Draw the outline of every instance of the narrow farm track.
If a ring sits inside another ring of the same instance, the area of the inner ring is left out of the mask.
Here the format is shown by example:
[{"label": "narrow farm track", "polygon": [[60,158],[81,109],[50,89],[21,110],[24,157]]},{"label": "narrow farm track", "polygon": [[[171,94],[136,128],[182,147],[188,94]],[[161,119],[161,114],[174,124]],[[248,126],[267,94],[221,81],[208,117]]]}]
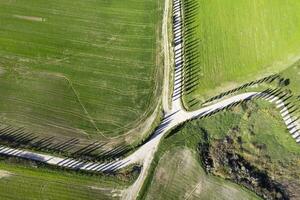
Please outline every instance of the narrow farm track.
[{"label": "narrow farm track", "polygon": [[170,61],[170,46],[168,29],[169,15],[169,6],[170,2],[169,0],[165,0],[165,5],[163,17],[162,28],[162,36],[163,40],[162,42],[164,58],[164,78],[162,94],[162,102],[163,108],[165,112],[169,112],[170,111],[169,102],[169,89],[170,79],[169,81],[171,68]]},{"label": "narrow farm track", "polygon": [[[150,166],[162,138],[171,130],[177,126],[189,120],[208,116],[244,101],[260,98],[275,104],[281,109],[281,114],[291,134],[296,140],[298,142],[300,142],[299,125],[295,124],[295,120],[290,114],[283,101],[277,97],[267,93],[261,92],[250,92],[236,95],[200,109],[192,112],[188,112],[184,110],[181,103],[182,86],[183,56],[182,31],[182,25],[181,0],[173,0],[173,18],[174,50],[175,70],[171,108],[168,107],[167,102],[167,97],[164,96],[164,110],[165,114],[161,123],[146,143],[129,156],[121,160],[118,160],[107,163],[88,162],[67,158],[58,157],[39,153],[0,146],[0,154],[19,157],[54,165],[72,169],[76,169],[99,172],[113,171],[118,170],[133,164],[140,164],[143,166],[140,174],[136,181],[127,189],[122,192],[122,199],[126,199],[130,200],[136,198],[148,174]],[[170,0],[165,0],[165,4],[163,24],[163,36],[165,40],[168,39],[168,18],[167,18],[171,4]],[[169,53],[168,50],[169,46],[168,41],[163,41],[164,53],[167,53],[164,58],[168,58]],[[169,83],[168,75],[165,75],[164,91],[168,91]],[[169,71],[170,65],[166,60],[165,65],[166,71]],[[169,92],[164,92],[165,96]]]}]

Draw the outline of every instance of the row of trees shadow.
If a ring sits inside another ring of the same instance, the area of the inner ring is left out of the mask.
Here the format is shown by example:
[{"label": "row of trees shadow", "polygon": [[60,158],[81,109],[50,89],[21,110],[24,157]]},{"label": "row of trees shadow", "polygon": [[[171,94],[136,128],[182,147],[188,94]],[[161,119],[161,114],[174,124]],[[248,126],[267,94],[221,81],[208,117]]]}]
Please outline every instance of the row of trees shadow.
[{"label": "row of trees shadow", "polygon": [[[264,91],[264,92],[260,94],[260,98],[269,99],[275,96],[283,103],[279,108],[281,111],[282,118],[285,119],[288,117],[292,117],[292,120],[286,124],[288,130],[293,137],[296,133],[300,133],[300,128],[296,125],[300,118],[300,114],[298,104],[298,100],[294,98],[294,95],[285,91],[284,92],[282,88],[278,88],[274,89],[268,89]],[[295,139],[299,138],[300,136],[296,136]]]},{"label": "row of trees shadow", "polygon": [[[295,139],[300,138],[297,134],[298,132],[300,135],[300,130],[298,126],[297,127],[297,122],[300,122],[300,110],[298,106],[299,100],[297,97],[295,99],[294,95],[281,88],[276,87],[278,88],[272,89],[269,88],[259,93],[251,96],[241,101],[234,102],[226,106],[217,109],[211,112],[202,113],[197,116],[193,119],[190,120],[199,119],[203,119],[208,118],[222,111],[226,111],[230,110],[235,107],[240,106],[252,100],[259,99],[271,100],[275,97],[279,98],[273,102],[279,101],[283,104],[278,108],[281,109],[281,114],[283,119],[287,118],[288,116],[292,116],[292,120],[287,123],[286,125],[287,129],[289,132],[294,138]],[[185,122],[174,129],[165,137],[170,137],[175,134],[184,127]],[[283,111],[283,109],[287,111],[289,112],[287,112]]]},{"label": "row of trees shadow", "polygon": [[271,75],[258,80],[252,81],[242,85],[241,86],[225,92],[221,93],[220,94],[210,98],[211,99],[206,100],[203,104],[205,104],[213,101],[216,100],[223,98],[223,97],[234,93],[247,88],[258,84],[265,83],[271,83],[277,79],[280,79],[280,75],[278,74],[273,74],[275,75]]},{"label": "row of trees shadow", "polygon": [[2,147],[0,147],[1,154],[0,157],[3,158],[9,158],[12,156],[16,157],[17,160],[30,160],[30,162],[34,162],[39,166],[45,166],[58,169],[63,168],[69,170],[75,170],[81,172],[85,172],[100,173],[113,175],[117,175],[118,170],[123,166],[127,164],[130,160],[126,161],[127,162],[115,161],[103,163],[86,161],[87,160],[75,159],[69,159],[71,158],[64,159],[58,162],[57,165],[48,165],[47,162],[48,160],[42,156],[38,155],[35,155],[31,153],[24,153],[23,151],[19,150],[9,149]]},{"label": "row of trees shadow", "polygon": [[157,126],[153,133],[137,146],[136,149],[137,149],[150,141],[155,138],[163,132],[165,131],[168,126],[172,121],[172,116],[179,112],[180,111],[176,111],[172,113],[165,116],[164,117],[162,120],[162,121],[158,127]]},{"label": "row of trees shadow", "polygon": [[97,172],[105,173],[109,174],[113,174],[118,171],[121,167],[127,164],[130,160],[125,161],[127,162],[118,161],[106,162],[107,163],[90,162],[85,160],[81,160],[71,159],[68,158],[58,162],[57,166],[65,168],[67,168],[75,170],[81,170]]},{"label": "row of trees shadow", "polygon": [[[285,107],[288,112],[282,113],[282,118],[285,119],[288,115],[290,116],[294,116],[293,118],[286,126],[291,135],[293,135],[300,132],[299,127],[297,127],[296,122],[298,122],[300,118],[299,108],[297,105],[297,103],[293,97],[293,94],[287,92],[280,88],[271,89],[269,88],[260,93],[256,95],[254,95],[242,101],[235,102],[227,106],[217,109],[210,113],[199,116],[200,119],[206,118],[211,116],[221,111],[226,110],[232,109],[234,107],[238,106],[251,100],[260,99],[266,99],[270,100],[275,97],[279,98],[275,101],[281,100],[282,104],[283,103],[279,109],[283,109]],[[300,136],[299,136],[294,139],[296,139]]]},{"label": "row of trees shadow", "polygon": [[177,99],[181,98],[182,88],[181,82],[182,82],[181,78],[183,61],[182,56],[183,51],[182,44],[183,40],[182,35],[182,20],[178,14],[181,11],[182,5],[181,1],[173,1],[173,20],[174,44],[175,50],[174,54],[175,64],[175,74],[174,87],[173,100],[177,100]]},{"label": "row of trees shadow", "polygon": [[[200,73],[201,73],[199,58],[200,56],[200,40],[197,36],[196,31],[199,26],[196,18],[199,11],[199,2],[195,0],[184,0],[183,3],[184,29],[183,27],[184,47],[184,74],[182,82],[183,84],[183,89],[182,91],[183,95],[187,95],[195,91],[199,82]],[[188,103],[190,107],[198,103],[195,98],[186,103]]]},{"label": "row of trees shadow", "polygon": [[25,131],[24,128],[17,128],[10,126],[0,126],[0,144],[13,148],[21,148],[30,149],[38,151],[57,154],[74,158],[82,159],[87,160],[102,161],[111,160],[121,157],[133,149],[128,145],[122,144],[117,146],[111,147],[109,143],[96,141],[97,142],[92,142],[86,145],[82,145],[80,139],[76,138],[72,138],[64,140],[57,140],[54,136],[50,137],[41,137],[29,132]]}]

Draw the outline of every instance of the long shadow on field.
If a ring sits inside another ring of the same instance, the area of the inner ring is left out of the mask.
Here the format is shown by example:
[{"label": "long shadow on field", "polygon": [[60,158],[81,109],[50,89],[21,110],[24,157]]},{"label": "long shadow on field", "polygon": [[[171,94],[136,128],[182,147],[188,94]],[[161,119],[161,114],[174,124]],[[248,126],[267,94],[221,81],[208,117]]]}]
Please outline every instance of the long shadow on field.
[{"label": "long shadow on field", "polygon": [[[194,91],[198,83],[197,81],[199,76],[200,71],[197,65],[199,64],[198,60],[199,54],[198,50],[199,40],[194,40],[191,33],[196,30],[196,26],[193,25],[197,12],[197,1],[184,1],[183,6],[188,12],[183,11],[184,19],[183,21],[184,25],[183,27],[177,15],[178,10],[181,10],[182,4],[179,0],[178,3],[174,5],[173,28],[175,35],[174,41],[175,49],[175,79],[173,99],[175,100],[181,97],[183,93],[188,94]],[[182,35],[184,39],[184,48],[177,46],[183,44],[183,39],[179,37]],[[176,34],[181,31],[180,35]],[[183,51],[183,58],[182,55],[182,50]],[[191,37],[188,36],[191,35]]]},{"label": "long shadow on field", "polygon": [[276,80],[280,78],[280,75],[278,74],[273,74],[275,75],[268,76],[258,80],[249,82],[249,83],[244,84],[239,87],[236,88],[222,93],[207,100],[203,103],[203,104],[211,102],[215,100],[217,100],[223,98],[225,96],[232,94],[248,87],[250,87],[258,84],[265,83],[271,83]]},{"label": "long shadow on field", "polygon": [[177,111],[172,113],[168,115],[167,115],[163,118],[162,123],[157,127],[153,133],[154,134],[152,134],[139,145],[135,148],[137,149],[150,141],[155,138],[159,135],[164,131],[165,131],[166,127],[168,127],[168,126],[172,121],[171,117],[180,111]]},{"label": "long shadow on field", "polygon": [[[267,89],[259,93],[249,97],[241,101],[234,102],[228,105],[214,110],[209,112],[201,113],[194,118],[201,119],[207,118],[219,112],[224,110],[228,110],[240,105],[251,100],[260,99],[271,100],[277,104],[277,106],[280,110],[281,115],[286,124],[287,129],[293,138],[300,144],[300,129],[298,124],[300,120],[298,102],[299,100],[289,93],[289,91],[285,91],[281,88],[276,88],[274,89]],[[260,83],[266,81],[271,81],[279,77],[276,75],[268,77],[250,83],[250,85],[258,82]],[[166,137],[169,137],[175,134],[182,128],[183,124],[169,133]],[[278,99],[272,100],[277,97]]]},{"label": "long shadow on field", "polygon": [[132,150],[132,147],[124,144],[121,144],[117,146],[112,146],[108,143],[97,141],[83,146],[78,138],[68,138],[59,140],[53,136],[51,137],[41,137],[34,134],[26,132],[23,128],[17,128],[10,126],[2,125],[0,128],[0,144],[13,148],[33,149],[34,150],[43,152],[61,154],[59,155],[65,156],[82,159],[91,160],[97,160],[99,161],[115,159],[122,156]]},{"label": "long shadow on field", "polygon": [[[196,18],[199,11],[199,5],[198,1],[194,0],[184,0],[182,6],[184,26],[183,30],[184,44],[184,62],[185,60],[184,67],[184,75],[182,81],[183,85],[183,89],[182,91],[183,95],[188,95],[195,91],[199,84],[199,80],[201,73],[200,63],[199,61],[200,53],[199,48],[200,50],[200,40],[197,36],[196,31],[198,26]],[[190,107],[198,103],[195,99],[191,102],[187,102],[189,107]]]},{"label": "long shadow on field", "polygon": [[3,141],[4,144],[9,144],[11,147],[16,148],[22,147],[27,145],[33,141],[37,138],[37,136],[33,136],[35,135],[27,132],[22,128],[17,128],[17,129],[11,126],[5,126],[0,128],[0,140]]}]

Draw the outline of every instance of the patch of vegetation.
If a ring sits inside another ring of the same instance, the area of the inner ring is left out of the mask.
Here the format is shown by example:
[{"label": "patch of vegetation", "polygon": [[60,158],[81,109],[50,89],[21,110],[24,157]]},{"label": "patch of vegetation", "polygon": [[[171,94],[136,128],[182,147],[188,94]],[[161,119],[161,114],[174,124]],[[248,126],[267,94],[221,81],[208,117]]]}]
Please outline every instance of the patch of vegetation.
[{"label": "patch of vegetation", "polygon": [[[206,130],[210,136],[211,152],[217,151],[218,147],[218,141],[227,137],[231,138],[234,153],[241,156],[255,168],[264,172],[275,182],[280,183],[291,198],[292,197],[299,193],[300,184],[299,179],[300,173],[299,169],[299,164],[297,161],[300,157],[300,147],[291,136],[285,126],[281,117],[275,107],[263,101],[260,101],[256,103],[250,103],[244,104],[241,108],[237,108],[230,113],[239,120],[232,120],[229,114],[224,113],[211,118],[214,120],[218,120],[221,118],[229,120],[233,122],[231,126],[227,128],[225,134],[220,138],[219,124],[215,127],[204,126]],[[211,157],[222,156],[217,153]],[[221,172],[216,174],[223,176]],[[276,194],[272,197],[275,198]]]},{"label": "patch of vegetation", "polygon": [[[298,162],[300,158],[300,147],[289,133],[278,111],[273,104],[260,100],[256,100],[252,102],[244,102],[240,106],[232,108],[224,112],[218,113],[208,118],[194,120],[186,123],[175,132],[171,134],[163,140],[155,159],[151,173],[145,184],[141,193],[142,198],[147,197],[150,193],[155,196],[155,192],[161,194],[165,192],[169,195],[173,195],[174,199],[184,197],[190,192],[191,187],[195,187],[196,179],[201,175],[202,166],[208,174],[203,173],[205,177],[217,178],[217,182],[226,179],[231,180],[244,186],[236,187],[240,192],[235,194],[239,197],[241,191],[250,194],[245,188],[246,187],[255,192],[259,195],[266,198],[282,198],[286,195],[290,198],[295,199],[299,198],[300,178],[300,163]],[[191,175],[188,170],[185,170],[182,166],[185,161],[181,153],[188,150],[198,162],[199,166],[194,165]],[[162,170],[169,178],[165,180],[166,186],[156,187],[160,180],[157,173]],[[225,193],[217,193],[217,199],[230,199],[235,198],[226,196]],[[256,190],[247,179],[259,184],[261,191]],[[208,195],[206,199],[214,199],[204,192],[200,195]],[[231,148],[224,149],[219,145],[226,145]],[[273,189],[268,191],[266,185],[268,184]],[[174,153],[174,151],[183,151],[180,153]],[[251,199],[251,197],[240,198],[243,199]],[[242,180],[249,184],[242,184]],[[222,187],[227,184],[232,184],[227,182]],[[186,189],[184,185],[188,185]],[[192,191],[192,196],[195,195]]]},{"label": "patch of vegetation", "polygon": [[207,172],[215,174],[224,178],[229,179],[250,189],[266,199],[289,199],[289,195],[287,193],[283,188],[283,185],[273,180],[268,176],[267,172],[258,169],[254,166],[248,161],[234,151],[234,149],[230,147],[234,142],[230,136],[226,136],[223,140],[219,140],[214,142],[214,144],[210,146],[208,142],[204,143],[200,143],[199,148],[200,153],[202,162]]}]

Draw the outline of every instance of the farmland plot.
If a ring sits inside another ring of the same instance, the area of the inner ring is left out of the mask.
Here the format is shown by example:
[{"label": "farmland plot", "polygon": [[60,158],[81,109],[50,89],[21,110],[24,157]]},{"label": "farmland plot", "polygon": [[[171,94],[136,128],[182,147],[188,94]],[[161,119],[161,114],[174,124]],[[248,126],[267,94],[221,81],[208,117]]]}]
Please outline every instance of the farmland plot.
[{"label": "farmland plot", "polygon": [[121,135],[136,126],[147,118],[154,110],[158,102],[160,78],[161,73],[159,49],[161,6],[161,2],[154,0],[147,1],[93,0],[82,1],[78,0],[53,0],[49,1],[33,0],[20,0],[14,1],[0,0],[0,123],[18,126],[23,126],[27,129],[47,135],[51,134],[90,138],[96,138],[111,137]]},{"label": "farmland plot", "polygon": [[188,107],[190,102],[194,99],[203,100],[226,90],[232,89],[243,83],[281,71],[288,67],[299,59],[300,53],[300,16],[299,12],[300,2],[296,0],[281,1],[279,0],[246,0],[238,1],[230,0],[226,1],[220,0],[213,1],[203,0],[184,0],[185,25],[186,69],[186,82],[184,100]]}]

